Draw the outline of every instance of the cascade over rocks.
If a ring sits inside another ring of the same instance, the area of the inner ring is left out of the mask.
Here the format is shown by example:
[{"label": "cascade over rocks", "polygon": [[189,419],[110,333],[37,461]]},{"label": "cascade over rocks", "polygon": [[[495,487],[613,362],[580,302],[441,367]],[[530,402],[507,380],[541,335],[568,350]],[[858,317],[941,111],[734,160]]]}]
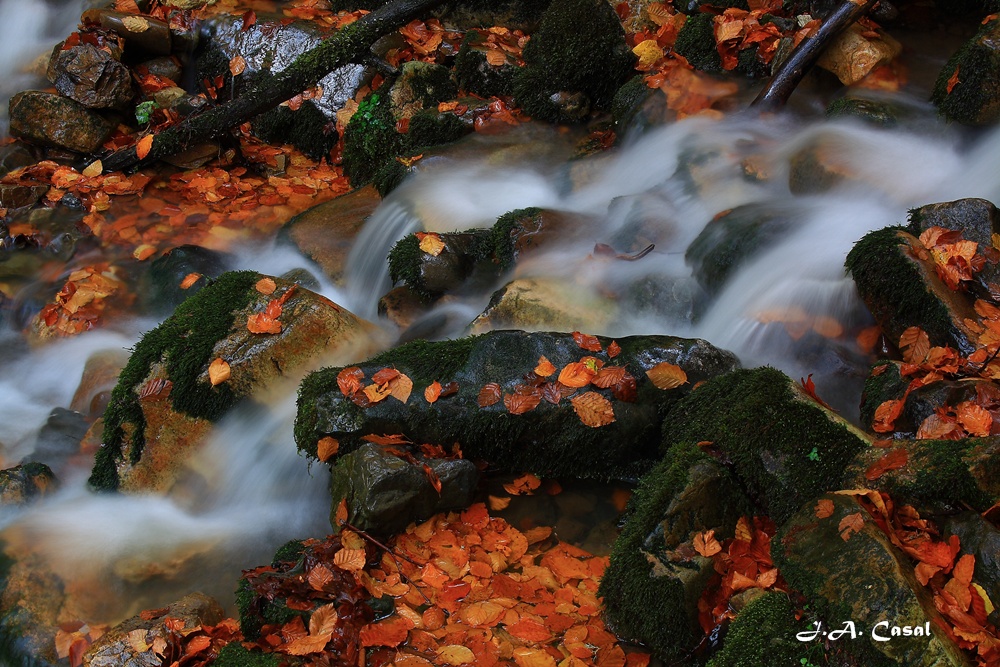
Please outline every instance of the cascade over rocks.
[{"label": "cascade over rocks", "polygon": [[[602,353],[582,350],[570,334],[497,331],[479,336],[435,343],[418,340],[359,363],[359,388],[349,387],[349,397],[337,383],[341,372],[357,377],[357,371],[329,368],[308,375],[300,387],[295,433],[298,448],[314,458],[321,438],[333,438],[338,442],[340,456],[363,446],[365,436],[401,434],[411,442],[437,444],[449,449],[457,441],[466,459],[486,461],[495,470],[593,478],[610,478],[641,473],[656,456],[661,421],[668,408],[688,392],[695,383],[738,367],[735,356],[704,341],[661,336],[632,336],[616,340],[621,352],[612,358],[607,352],[612,339],[597,337]],[[626,376],[616,394],[573,381],[580,389],[564,388],[557,404],[541,399],[544,391],[553,399],[561,384],[554,382],[561,369],[591,355],[593,365],[624,367],[634,380],[634,392]],[[385,368],[394,369],[412,381],[412,391],[404,401],[392,396],[365,403],[365,389],[375,397],[374,375]],[[597,427],[585,425],[571,400],[587,394],[598,405],[612,408],[614,421]],[[658,389],[645,374],[660,363],[675,364],[686,373],[686,381],[672,389]],[[423,392],[435,381],[444,386],[457,382],[457,392],[428,403]],[[532,374],[543,355],[556,367],[550,378]]]}]

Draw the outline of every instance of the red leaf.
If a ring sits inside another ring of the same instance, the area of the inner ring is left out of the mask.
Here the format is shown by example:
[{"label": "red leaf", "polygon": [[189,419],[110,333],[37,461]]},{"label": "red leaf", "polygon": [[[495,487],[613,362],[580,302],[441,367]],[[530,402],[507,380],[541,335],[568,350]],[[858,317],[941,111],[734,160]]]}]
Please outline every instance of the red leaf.
[{"label": "red leaf", "polygon": [[257,18],[255,13],[251,8],[243,14],[241,31],[246,32],[251,26],[255,25]]},{"label": "red leaf", "polygon": [[575,330],[572,334],[574,340],[580,348],[592,352],[600,352],[603,348],[599,341],[595,336],[581,333]]},{"label": "red leaf", "polygon": [[363,372],[358,366],[354,366],[345,368],[338,373],[337,380],[338,385],[344,396],[349,397],[353,396],[362,386],[361,380],[365,377]]},{"label": "red leaf", "polygon": [[495,383],[489,383],[482,388],[478,395],[477,402],[480,407],[483,408],[491,406],[499,402],[502,397],[502,391],[500,385],[494,382]]},{"label": "red leaf", "polygon": [[908,460],[908,453],[906,449],[902,447],[897,447],[890,450],[877,461],[868,468],[865,474],[866,480],[873,481],[879,478],[886,472],[904,467]]}]

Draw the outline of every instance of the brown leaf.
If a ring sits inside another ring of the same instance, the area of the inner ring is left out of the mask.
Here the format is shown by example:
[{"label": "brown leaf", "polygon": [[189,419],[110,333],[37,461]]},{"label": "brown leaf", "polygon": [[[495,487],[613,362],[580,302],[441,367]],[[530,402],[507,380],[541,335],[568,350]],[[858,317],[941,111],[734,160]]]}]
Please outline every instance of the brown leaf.
[{"label": "brown leaf", "polygon": [[575,330],[572,334],[574,340],[580,348],[592,352],[600,352],[603,348],[596,336],[581,333]]},{"label": "brown leaf", "polygon": [[486,385],[481,389],[478,395],[477,400],[479,407],[483,408],[491,406],[499,402],[502,397],[502,390],[499,384],[493,382]]},{"label": "brown leaf", "polygon": [[898,399],[890,399],[880,404],[876,409],[872,426],[873,430],[878,433],[887,433],[893,431],[895,422],[902,412],[905,402]]},{"label": "brown leaf", "polygon": [[346,367],[338,373],[337,382],[340,389],[344,396],[349,397],[353,396],[356,392],[362,388],[361,380],[364,379],[364,373],[358,366]]},{"label": "brown leaf", "polygon": [[600,394],[592,391],[570,399],[574,410],[584,424],[595,428],[607,425],[615,421],[612,403]]},{"label": "brown leaf", "polygon": [[317,446],[317,456],[321,462],[327,462],[332,456],[338,452],[339,448],[339,441],[333,437],[325,436],[318,441]]},{"label": "brown leaf", "polygon": [[715,529],[704,532],[699,532],[695,534],[693,541],[693,545],[698,554],[704,557],[709,558],[722,551],[722,546],[714,536]]},{"label": "brown leaf", "polygon": [[901,334],[899,342],[899,348],[902,353],[904,361],[908,363],[920,363],[924,361],[930,349],[930,342],[927,333],[915,326],[911,326]]},{"label": "brown leaf", "polygon": [[815,508],[815,517],[822,519],[830,517],[834,513],[835,507],[833,501],[829,499],[819,499]]},{"label": "brown leaf", "polygon": [[489,64],[493,66],[501,66],[505,64],[507,60],[505,55],[502,50],[490,48],[486,52],[486,59]]},{"label": "brown leaf", "polygon": [[540,377],[548,377],[555,373],[556,368],[544,355],[539,357],[538,363],[533,372]]},{"label": "brown leaf", "polygon": [[605,366],[599,370],[592,383],[599,388],[605,389],[617,385],[623,381],[628,371],[624,367],[612,366]]},{"label": "brown leaf", "polygon": [[231,369],[229,364],[221,358],[217,358],[211,362],[208,368],[208,373],[211,385],[216,386],[228,380],[231,376]]},{"label": "brown leaf", "polygon": [[665,362],[661,362],[646,372],[647,376],[655,387],[664,390],[669,390],[683,385],[688,381],[686,373],[683,369],[676,365]]},{"label": "brown leaf", "polygon": [[613,359],[619,355],[621,351],[621,349],[619,345],[616,341],[612,341],[609,345],[607,349],[607,353],[608,357]]},{"label": "brown leaf", "polygon": [[274,293],[277,288],[275,281],[268,277],[259,279],[255,285],[255,290],[264,295],[270,295]]},{"label": "brown leaf", "polygon": [[886,472],[904,467],[908,461],[908,451],[903,447],[896,447],[891,449],[867,469],[865,476],[867,480],[873,481],[879,478]]},{"label": "brown leaf", "polygon": [[425,400],[429,403],[433,403],[437,401],[441,394],[442,388],[441,384],[437,381],[435,381],[425,389],[424,394]]},{"label": "brown leaf", "polygon": [[519,415],[530,411],[537,407],[541,400],[541,391],[534,393],[526,393],[516,392],[512,394],[506,394],[503,396],[504,404],[510,414]]},{"label": "brown leaf", "polygon": [[322,563],[318,563],[309,570],[307,577],[307,581],[314,590],[319,591],[323,591],[326,585],[332,582],[334,578],[333,572]]},{"label": "brown leaf", "polygon": [[232,76],[238,76],[244,72],[246,68],[246,60],[240,55],[238,54],[229,60],[229,70]]},{"label": "brown leaf", "polygon": [[989,436],[993,422],[991,413],[979,405],[971,401],[964,401],[955,406],[956,418],[969,435],[977,437],[984,437]]},{"label": "brown leaf", "polygon": [[349,571],[358,571],[364,569],[367,559],[365,549],[352,549],[342,548],[334,554],[333,563],[341,569]]},{"label": "brown leaf", "polygon": [[411,441],[401,434],[385,435],[380,435],[370,434],[363,437],[360,439],[380,445],[398,445],[411,444]]},{"label": "brown leaf", "polygon": [[413,385],[412,380],[406,375],[401,373],[388,382],[388,386],[390,390],[390,395],[405,404],[407,401],[412,391]]},{"label": "brown leaf", "polygon": [[372,381],[377,385],[383,385],[400,375],[399,371],[393,368],[383,368],[375,373],[372,378]]},{"label": "brown leaf", "polygon": [[456,394],[459,390],[459,384],[455,381],[451,381],[442,386],[442,389],[439,398],[444,398]]},{"label": "brown leaf", "polygon": [[864,522],[863,514],[860,511],[843,517],[838,526],[841,538],[846,541],[850,538],[852,534],[859,531],[863,528]]}]

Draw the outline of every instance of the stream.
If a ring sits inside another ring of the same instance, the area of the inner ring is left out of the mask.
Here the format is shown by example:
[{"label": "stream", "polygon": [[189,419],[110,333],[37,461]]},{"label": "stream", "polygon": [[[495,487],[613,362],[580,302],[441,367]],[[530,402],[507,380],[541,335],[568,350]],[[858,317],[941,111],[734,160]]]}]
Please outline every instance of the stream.
[{"label": "stream", "polygon": [[[343,289],[324,284],[323,294],[362,317],[375,321],[377,299],[391,288],[385,258],[394,242],[419,228],[446,231],[488,225],[507,210],[535,206],[564,211],[580,223],[578,239],[546,250],[518,268],[517,278],[544,277],[596,295],[647,279],[666,284],[691,284],[684,251],[718,213],[746,204],[761,204],[793,221],[790,227],[737,271],[713,298],[699,297],[699,315],[619,308],[612,319],[596,317],[589,333],[613,336],[654,333],[704,338],[737,354],[745,366],[773,365],[797,380],[812,375],[820,396],[855,421],[861,385],[871,360],[854,339],[871,321],[842,265],[846,253],[866,231],[904,222],[909,208],[968,196],[1000,201],[1000,131],[972,138],[937,121],[927,100],[926,82],[915,76],[910,89],[894,97],[912,119],[893,129],[875,129],[855,121],[829,121],[803,102],[804,112],[767,118],[732,115],[720,120],[693,118],[628,136],[615,151],[587,159],[584,187],[570,187],[571,173],[580,164],[526,157],[497,169],[488,142],[476,156],[438,162],[421,169],[384,201],[356,240]],[[26,509],[0,509],[2,536],[9,546],[30,542],[77,589],[93,593],[79,615],[98,621],[116,620],[198,590],[217,597],[232,611],[232,593],[240,570],[263,563],[287,539],[324,535],[329,527],[326,470],[299,456],[293,442],[294,390],[264,411],[237,410],[220,424],[196,466],[212,483],[175,497],[94,495],[85,489],[90,462],[80,460],[63,475],[61,490]],[[53,408],[68,408],[89,356],[99,351],[129,349],[156,320],[120,318],[101,329],[32,349],[9,317],[0,336],[0,455],[7,468],[32,453],[37,435]],[[80,15],[77,3],[36,0],[0,0],[0,59],[4,98],[27,84],[14,74],[24,64],[11,54],[44,53],[54,39],[72,29],[55,21]],[[793,195],[786,184],[793,155],[819,142],[851,178],[825,194]],[[488,295],[452,300],[416,323],[429,337],[457,337],[490,300]],[[638,221],[657,238],[653,252],[637,262],[598,261],[591,257],[595,242],[612,243]],[[286,248],[264,245],[236,249],[238,266],[276,275],[311,263]],[[519,127],[506,141],[525,145],[562,141],[551,131]],[[747,179],[744,166],[750,160],[769,176],[764,180]],[[684,167],[694,154],[700,157],[697,177]],[[389,322],[380,322],[390,338],[401,335]]]}]

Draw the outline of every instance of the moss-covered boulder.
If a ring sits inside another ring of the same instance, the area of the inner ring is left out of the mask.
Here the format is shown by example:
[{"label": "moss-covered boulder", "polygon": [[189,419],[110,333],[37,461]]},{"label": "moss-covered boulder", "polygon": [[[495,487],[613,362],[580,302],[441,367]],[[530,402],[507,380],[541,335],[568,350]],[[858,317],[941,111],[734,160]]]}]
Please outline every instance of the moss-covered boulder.
[{"label": "moss-covered boulder", "polygon": [[455,77],[458,84],[464,91],[483,97],[500,96],[509,96],[513,94],[513,82],[518,70],[517,63],[505,54],[503,63],[493,65],[487,58],[488,48],[487,44],[488,32],[480,30],[471,30],[466,33],[455,61]]},{"label": "moss-covered boulder", "polygon": [[56,488],[56,478],[49,466],[36,462],[30,462],[0,471],[0,506],[11,506],[22,505],[45,495]]},{"label": "moss-covered boulder", "polygon": [[794,226],[794,217],[763,204],[749,204],[736,208],[709,222],[689,246],[685,253],[685,260],[692,268],[692,274],[709,293],[716,294],[723,288],[726,282],[759,251],[769,248]]},{"label": "moss-covered boulder", "polygon": [[586,108],[609,109],[616,90],[632,75],[635,57],[627,45],[623,28],[611,6],[602,0],[553,0],[543,17],[540,27],[532,36],[523,54],[526,65],[518,74],[514,84],[515,101],[533,118],[555,122],[578,122],[586,113]]},{"label": "moss-covered boulder", "polygon": [[679,443],[671,448],[661,462],[643,476],[627,510],[625,527],[614,544],[609,564],[602,578],[599,593],[604,599],[605,614],[609,625],[619,636],[644,643],[666,662],[678,659],[696,644],[702,635],[697,620],[697,604],[713,570],[711,560],[698,555],[691,549],[677,549],[681,544],[690,541],[694,532],[714,529],[720,540],[731,536],[739,516],[750,511],[750,505],[727,470],[692,443]]},{"label": "moss-covered boulder", "polygon": [[196,630],[203,625],[216,625],[225,615],[219,603],[210,597],[200,593],[192,593],[158,611],[156,615],[145,613],[134,616],[113,627],[90,646],[84,656],[84,664],[88,667],[119,667],[123,665],[150,666],[162,664],[162,657],[156,654],[153,645],[156,640],[169,641],[176,628],[170,628],[164,623],[168,618],[182,621],[184,629]]},{"label": "moss-covered boulder", "polygon": [[458,91],[448,68],[434,63],[419,61],[408,61],[401,66],[400,73],[389,90],[389,98],[396,118],[410,118],[417,112],[454,97]]},{"label": "moss-covered boulder", "polygon": [[[411,452],[412,462],[400,457],[375,444],[367,444],[339,459],[332,472],[331,491],[332,498],[331,523],[337,528],[335,515],[341,501],[346,499],[348,511],[348,521],[352,526],[375,535],[388,536],[401,531],[411,522],[425,520],[438,512],[463,509],[472,503],[477,487],[479,475],[474,463],[470,460],[454,458],[426,458],[418,451]],[[440,483],[440,489],[435,488],[432,478]]]},{"label": "moss-covered boulder", "polygon": [[1000,33],[1000,19],[994,18],[982,26],[943,66],[934,88],[931,99],[945,118],[969,125],[989,125],[1000,119]]},{"label": "moss-covered boulder", "polygon": [[[120,377],[104,416],[103,446],[98,453],[89,483],[99,490],[162,491],[170,488],[211,426],[239,401],[254,397],[281,381],[302,374],[332,354],[368,349],[371,326],[323,297],[280,278],[274,280],[274,293],[264,295],[255,285],[266,276],[248,271],[227,273],[183,303],[166,321],[142,337]],[[248,326],[282,298],[276,333],[254,333]],[[229,365],[230,376],[212,385],[208,365],[220,358]]]},{"label": "moss-covered boulder", "polygon": [[681,55],[696,69],[706,72],[722,72],[722,62],[719,54],[714,35],[714,15],[710,13],[696,13],[688,17],[678,34],[674,47],[674,51]]},{"label": "moss-covered boulder", "polygon": [[[378,355],[357,366],[363,374],[362,386],[371,385],[376,372],[391,367],[406,375],[414,385],[406,402],[392,396],[366,405],[363,389],[346,396],[337,383],[342,368],[329,368],[309,375],[300,387],[294,437],[301,451],[317,457],[317,443],[326,436],[338,440],[341,455],[363,446],[365,436],[401,433],[413,442],[460,446],[466,458],[485,461],[501,471],[532,471],[541,475],[604,478],[641,474],[655,458],[660,423],[667,409],[699,381],[727,372],[739,364],[734,356],[703,341],[661,336],[634,336],[617,339],[621,352],[612,358],[607,351],[612,339],[597,337],[602,352],[584,351],[570,334],[497,331],[479,336],[435,343],[416,341]],[[623,367],[635,382],[626,377],[602,390],[595,386],[562,389],[555,379],[569,363]],[[686,372],[687,382],[671,390],[657,389],[645,373],[662,362],[680,366]],[[435,381],[445,386],[456,382],[458,390],[431,403],[424,398],[425,389]],[[544,378],[532,374],[543,355],[556,367],[556,372]],[[605,418],[593,419],[581,399],[604,411]],[[615,421],[596,427],[585,424],[577,410],[595,425],[613,417]]]},{"label": "moss-covered boulder", "polygon": [[966,295],[949,289],[936,273],[930,255],[916,237],[900,227],[888,227],[868,234],[857,242],[846,258],[845,266],[857,285],[860,296],[889,340],[898,343],[901,333],[911,326],[918,326],[927,333],[933,345],[949,345],[964,354],[970,354],[976,349],[975,336],[965,323],[966,318],[975,321],[977,317]]},{"label": "moss-covered boulder", "polygon": [[990,201],[979,198],[966,198],[953,201],[929,204],[910,210],[909,218],[912,235],[918,236],[925,230],[935,226],[960,231],[964,239],[990,247],[993,242],[993,234],[1000,233],[1000,211]]},{"label": "moss-covered boulder", "polygon": [[[807,629],[805,621],[796,620],[796,610],[786,594],[778,592],[767,592],[755,598],[736,616],[723,640],[722,649],[708,661],[707,667],[793,667],[810,664],[807,659],[813,652],[814,647],[794,639],[797,633]],[[800,662],[804,657],[808,662]]]},{"label": "moss-covered boulder", "polygon": [[366,186],[313,207],[294,217],[279,232],[279,242],[288,243],[319,266],[330,280],[337,283],[342,282],[348,257],[356,237],[381,200],[373,187]]},{"label": "moss-covered boulder", "polygon": [[475,334],[504,329],[543,330],[607,330],[615,321],[619,312],[619,305],[616,300],[600,292],[595,286],[579,284],[571,280],[539,277],[516,279],[494,292],[487,307],[469,326],[469,331]]},{"label": "moss-covered boulder", "polygon": [[[881,360],[872,366],[863,388],[860,405],[860,425],[871,432],[876,411],[883,402],[902,398],[910,382],[910,378],[904,378],[900,372],[901,363],[888,360]],[[906,431],[903,423],[898,420],[901,431]]]},{"label": "moss-covered boulder", "polygon": [[[219,252],[194,245],[183,245],[171,249],[153,261],[143,279],[143,285],[140,292],[144,297],[147,307],[155,313],[170,313],[187,298],[198,291],[225,271],[230,258]],[[188,284],[184,279],[193,274],[199,274],[195,282]]]},{"label": "moss-covered boulder", "polygon": [[901,110],[891,103],[848,95],[835,100],[828,105],[826,113],[829,118],[850,118],[857,119],[875,127],[890,128],[894,127],[898,124]]},{"label": "moss-covered boulder", "polygon": [[[968,508],[984,511],[1000,499],[1000,437],[993,436],[985,438],[967,438],[959,440],[917,440],[897,441],[892,448],[869,448],[859,453],[845,471],[844,488],[873,488],[887,492],[894,500],[914,505],[921,512],[943,513]],[[906,462],[890,470],[884,470],[880,463],[893,460]]]},{"label": "moss-covered boulder", "polygon": [[843,419],[808,396],[799,385],[779,371],[767,367],[734,372],[711,380],[675,404],[663,422],[663,452],[679,442],[712,442],[732,464],[732,470],[758,508],[780,524],[804,503],[825,491],[839,488],[844,469],[857,453],[868,446],[865,436]]},{"label": "moss-covered boulder", "polygon": [[[937,623],[943,621],[914,575],[912,561],[892,545],[888,538],[853,498],[845,495],[829,494],[822,498],[833,503],[833,514],[817,519],[814,501],[809,502],[782,526],[772,542],[772,554],[775,563],[790,586],[803,594],[818,618],[825,621],[826,629],[841,629],[841,624],[848,620],[853,621],[858,632],[856,639],[843,642],[843,647],[855,661],[845,664],[863,664],[877,667],[903,665],[918,667],[965,666],[968,662],[956,645],[937,629]],[[926,628],[925,623],[930,623],[931,636],[895,637],[890,641],[873,641],[871,629],[882,620],[894,625]],[[841,534],[840,522],[854,514],[863,521],[862,527],[844,539]]]}]

